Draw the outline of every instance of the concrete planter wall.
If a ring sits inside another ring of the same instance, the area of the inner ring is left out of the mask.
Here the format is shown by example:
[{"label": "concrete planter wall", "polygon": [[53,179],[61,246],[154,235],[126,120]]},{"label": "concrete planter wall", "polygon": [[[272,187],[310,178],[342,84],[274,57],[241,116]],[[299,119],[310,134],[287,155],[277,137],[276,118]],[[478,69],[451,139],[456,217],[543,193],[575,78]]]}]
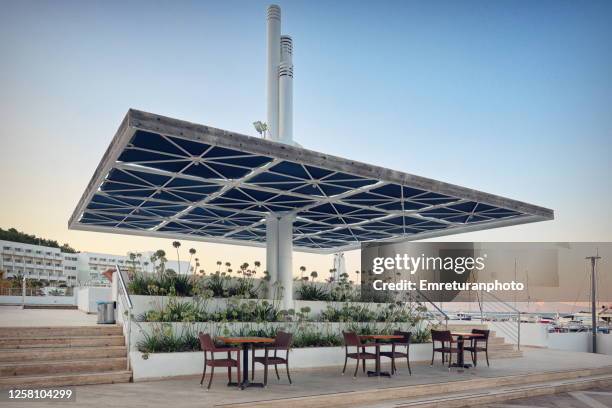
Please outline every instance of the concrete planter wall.
[{"label": "concrete planter wall", "polygon": [[589,352],[591,349],[591,333],[580,332],[578,333],[549,333],[548,340],[548,348],[560,350],[583,352]]},{"label": "concrete planter wall", "polygon": [[97,301],[111,301],[112,299],[111,287],[85,287],[78,289],[77,294],[77,303],[78,309],[86,313],[97,313]]},{"label": "concrete planter wall", "polygon": [[[612,355],[612,334],[598,334],[597,337],[597,349],[598,353],[610,355]],[[591,339],[590,337],[588,341],[590,345],[591,343]]]},{"label": "concrete planter wall", "polygon": [[[158,310],[165,305],[171,300],[177,302],[191,302],[195,299],[192,297],[179,297],[157,296],[131,295],[133,306],[132,314],[137,317],[150,310],[154,309]],[[319,314],[329,306],[340,307],[346,302],[307,301],[299,300],[294,300],[292,308],[296,311],[300,311],[304,307],[310,308],[310,315],[314,316]],[[228,298],[214,298],[206,300],[207,311],[212,312],[225,308],[229,300]],[[357,306],[366,307],[371,310],[374,310],[388,306],[388,304],[376,303],[354,302],[349,302],[353,306]],[[239,302],[264,301],[255,299],[246,299]],[[269,302],[273,303],[275,301],[267,300]],[[280,301],[278,306],[280,309]]]},{"label": "concrete planter wall", "polygon": [[[592,336],[590,332],[562,333],[548,333],[548,325],[537,323],[521,323],[521,345],[579,352],[591,352],[592,348]],[[598,353],[612,355],[612,334],[597,334],[598,348]],[[488,322],[488,325],[491,329],[496,331],[497,336],[504,337],[504,326],[494,322]],[[517,343],[507,335],[505,338],[508,343]]]},{"label": "concrete planter wall", "polygon": [[[226,335],[244,330],[270,329],[283,330],[294,332],[298,329],[310,329],[325,333],[334,333],[339,334],[349,326],[349,323],[330,322],[321,322],[287,323],[279,322],[269,323],[233,322],[226,323],[212,322],[201,322],[187,323],[179,322],[165,323],[143,322],[133,323],[131,329],[130,344],[130,348],[133,352],[138,350],[138,343],[145,339],[146,335],[152,333],[154,330],[170,326],[174,334],[188,333],[196,335],[200,332],[209,333],[214,337]],[[412,331],[416,328],[408,323],[392,323],[393,329],[400,329],[406,331]],[[389,327],[384,323],[360,323],[379,330]]]},{"label": "concrete planter wall", "polygon": [[[32,305],[76,305],[76,298],[73,294],[73,296],[25,296],[25,304]],[[0,296],[0,304],[7,305],[21,305],[23,301],[22,296]]]},{"label": "concrete planter wall", "polygon": [[[203,352],[159,353],[144,354],[134,350],[130,354],[130,359],[134,381],[139,381],[190,375],[198,375],[202,373],[203,363]],[[299,368],[322,367],[338,366],[340,370],[344,362],[345,347],[314,347],[294,349],[290,350],[290,369]],[[410,345],[410,361],[428,361],[431,357],[431,343]],[[256,371],[262,369],[262,365],[256,365]],[[404,365],[399,365],[400,371]],[[354,361],[351,361],[352,365],[354,368]]]}]

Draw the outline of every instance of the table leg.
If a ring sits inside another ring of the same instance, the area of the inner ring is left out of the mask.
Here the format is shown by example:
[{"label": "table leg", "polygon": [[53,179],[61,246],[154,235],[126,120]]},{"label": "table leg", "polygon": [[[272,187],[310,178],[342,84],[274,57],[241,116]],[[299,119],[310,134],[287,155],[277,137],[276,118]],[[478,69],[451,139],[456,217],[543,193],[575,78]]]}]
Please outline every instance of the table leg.
[{"label": "table leg", "polygon": [[458,340],[458,347],[459,351],[458,356],[458,360],[457,362],[459,366],[463,366],[464,364],[464,354],[463,356],[464,348],[464,342],[463,337],[459,337]]},{"label": "table leg", "polygon": [[376,371],[368,371],[367,373],[369,377],[375,376],[378,377],[383,376],[387,377],[391,377],[391,374],[388,372],[381,372],[380,365],[380,343],[377,339],[375,349],[376,349],[375,370]]},{"label": "table leg", "polygon": [[249,379],[249,375],[248,371],[249,365],[249,355],[248,351],[249,345],[244,343],[243,348],[243,369],[242,367],[243,375],[242,383],[241,387],[243,388],[248,387]]},{"label": "table leg", "polygon": [[228,386],[235,386],[240,385],[240,388],[243,390],[250,387],[258,387],[263,388],[265,384],[252,382],[249,379],[249,349],[252,345],[244,342],[242,345],[242,350],[243,354],[242,359],[242,381],[239,377],[237,380],[239,382],[232,382],[228,383]]},{"label": "table leg", "polygon": [[[458,336],[457,341],[458,346],[457,363],[451,365],[451,367],[455,367],[463,369],[471,368],[471,364],[466,364],[464,360],[464,344],[465,340],[462,336]],[[460,372],[463,370],[459,370]]]}]

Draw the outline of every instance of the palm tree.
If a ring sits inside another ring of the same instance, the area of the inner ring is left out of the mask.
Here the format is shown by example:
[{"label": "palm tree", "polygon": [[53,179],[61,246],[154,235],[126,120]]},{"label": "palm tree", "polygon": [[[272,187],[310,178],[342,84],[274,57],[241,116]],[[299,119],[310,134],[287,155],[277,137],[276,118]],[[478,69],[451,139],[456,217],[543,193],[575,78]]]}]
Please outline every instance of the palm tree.
[{"label": "palm tree", "polygon": [[156,251],[152,257],[152,261],[154,257],[155,261],[159,261],[159,268],[160,276],[162,276],[165,272],[165,264],[167,260],[165,251],[164,251],[160,249]]},{"label": "palm tree", "polygon": [[199,259],[200,258],[196,258],[194,259],[195,263],[195,266],[193,268],[193,273],[195,276],[198,272],[198,267],[200,266]]},{"label": "palm tree", "polygon": [[[189,267],[191,270],[191,264],[193,255],[197,252],[196,251],[194,248],[190,248],[189,251],[190,256],[189,263]],[[194,270],[194,276],[195,274],[195,268]]]},{"label": "palm tree", "polygon": [[175,241],[172,244],[175,249],[176,249],[177,255],[178,271],[179,275],[181,273],[180,268],[180,259],[179,252],[178,250],[181,245],[179,241]]}]

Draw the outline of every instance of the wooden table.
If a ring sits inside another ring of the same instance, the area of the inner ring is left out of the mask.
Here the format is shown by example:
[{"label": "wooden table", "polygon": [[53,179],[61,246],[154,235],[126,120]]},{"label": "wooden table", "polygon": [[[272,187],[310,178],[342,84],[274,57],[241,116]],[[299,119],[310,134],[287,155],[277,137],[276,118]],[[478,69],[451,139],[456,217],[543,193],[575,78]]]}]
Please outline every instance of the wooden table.
[{"label": "wooden table", "polygon": [[391,335],[375,334],[370,335],[359,335],[360,339],[365,340],[375,340],[376,357],[375,364],[375,371],[368,371],[367,373],[369,377],[381,377],[379,376],[391,377],[391,374],[388,372],[382,372],[380,369],[380,345],[385,341],[397,339],[401,339],[404,337],[400,335]]},{"label": "wooden table", "polygon": [[472,364],[466,364],[464,361],[464,341],[469,340],[475,338],[481,338],[485,336],[482,334],[468,333],[460,332],[454,332],[450,335],[457,338],[459,353],[458,352],[457,362],[452,364],[451,367],[457,367],[465,369],[471,368]]},{"label": "wooden table", "polygon": [[240,385],[241,390],[250,387],[264,387],[264,383],[253,383],[249,381],[249,359],[248,350],[255,344],[269,344],[274,342],[274,339],[261,337],[217,337],[217,340],[227,344],[237,344],[241,346],[243,350],[242,366],[243,365],[242,371],[243,375],[242,382],[239,384],[235,382],[229,382],[227,386],[235,386]]}]

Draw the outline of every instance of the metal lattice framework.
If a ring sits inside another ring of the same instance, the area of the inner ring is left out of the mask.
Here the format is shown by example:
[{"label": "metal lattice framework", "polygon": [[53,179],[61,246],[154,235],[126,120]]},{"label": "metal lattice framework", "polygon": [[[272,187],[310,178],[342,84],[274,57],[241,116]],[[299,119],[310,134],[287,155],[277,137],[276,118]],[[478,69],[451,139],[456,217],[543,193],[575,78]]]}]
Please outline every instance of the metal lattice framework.
[{"label": "metal lattice framework", "polygon": [[69,228],[251,245],[265,245],[266,231],[265,217],[270,213],[294,214],[294,245],[297,250],[326,253],[359,247],[362,242],[423,238],[552,219],[553,210],[433,180],[323,154],[308,150],[138,111],[130,109],[69,221]]}]

